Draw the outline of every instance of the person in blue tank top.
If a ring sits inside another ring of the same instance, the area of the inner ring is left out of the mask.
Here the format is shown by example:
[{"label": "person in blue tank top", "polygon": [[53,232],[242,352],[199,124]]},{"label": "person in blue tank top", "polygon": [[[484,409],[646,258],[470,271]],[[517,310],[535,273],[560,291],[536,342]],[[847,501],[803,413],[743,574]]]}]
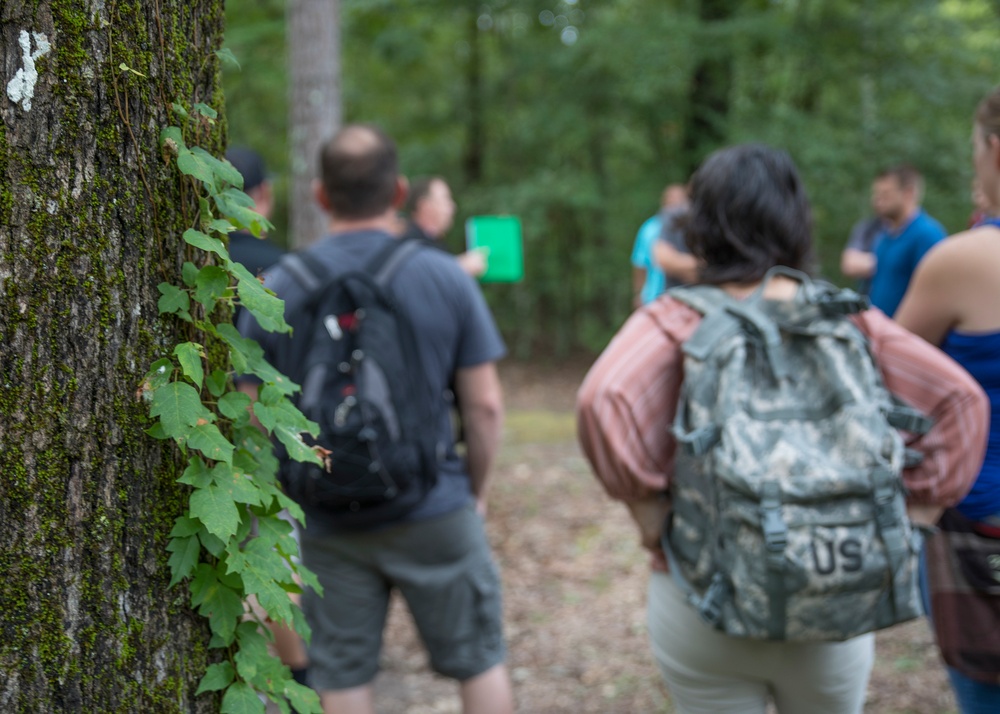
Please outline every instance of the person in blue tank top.
[{"label": "person in blue tank top", "polygon": [[[996,218],[1000,213],[1000,87],[996,87],[980,104],[976,113],[972,136],[974,169],[977,183],[984,195],[985,213],[976,226],[935,246],[920,264],[895,318],[903,326],[939,346],[981,383],[991,402],[990,436],[983,465],[972,490],[957,507],[961,515],[971,520],[974,532],[985,538],[1000,538],[1000,221]],[[949,675],[963,714],[1000,713],[1000,666],[987,665],[985,675],[976,678],[949,666]],[[993,622],[975,622],[976,628],[985,633],[1000,632],[1000,617],[998,613]],[[992,577],[1000,582],[1000,567],[993,556],[986,561],[993,566]],[[936,591],[932,567],[928,569],[930,592]],[[994,601],[993,612],[1000,613],[1000,602]],[[1000,553],[999,541],[995,552]]]},{"label": "person in blue tank top", "polygon": [[913,165],[903,164],[886,170],[877,176],[872,186],[872,207],[885,226],[875,242],[874,255],[875,260],[874,273],[871,278],[869,297],[873,305],[892,318],[907,289],[914,271],[926,253],[946,235],[942,226],[922,209],[923,178]]}]

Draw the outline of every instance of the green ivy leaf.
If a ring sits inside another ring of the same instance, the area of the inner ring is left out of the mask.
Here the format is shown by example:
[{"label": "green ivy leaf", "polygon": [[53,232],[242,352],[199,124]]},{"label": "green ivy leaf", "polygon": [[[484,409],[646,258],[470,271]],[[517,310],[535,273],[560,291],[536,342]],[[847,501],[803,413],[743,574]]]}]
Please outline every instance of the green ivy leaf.
[{"label": "green ivy leaf", "polygon": [[216,232],[226,234],[236,229],[228,220],[220,219],[214,219],[205,226],[205,230],[209,232]]},{"label": "green ivy leaf", "polygon": [[319,695],[311,688],[300,684],[293,679],[289,679],[285,684],[284,693],[294,709],[301,714],[323,714],[323,709],[320,703]]},{"label": "green ivy leaf", "polygon": [[[183,134],[181,128],[174,126],[168,126],[161,130],[159,138],[159,143],[161,148],[165,147],[168,141],[180,151],[186,150],[186,145],[183,139]],[[186,113],[181,106],[179,110],[184,111],[183,115],[186,119]],[[180,105],[174,105],[176,108]]]},{"label": "green ivy leaf", "polygon": [[233,666],[230,662],[221,662],[210,665],[202,679],[196,692],[196,695],[211,691],[216,691],[227,688],[233,681],[235,677],[235,670]]},{"label": "green ivy leaf", "polygon": [[237,391],[227,393],[219,399],[218,406],[220,413],[224,416],[234,421],[238,421],[249,417],[248,410],[252,402],[250,396],[242,392]]},{"label": "green ivy leaf", "polygon": [[298,387],[266,361],[263,350],[257,342],[243,337],[233,325],[224,323],[217,326],[218,336],[230,347],[230,354],[234,368],[238,374],[251,374],[255,375],[265,382],[273,383],[284,389],[286,394],[291,394],[298,391]]},{"label": "green ivy leaf", "polygon": [[168,562],[172,576],[168,587],[172,587],[193,572],[199,561],[200,551],[200,543],[197,536],[190,536],[172,538],[167,546],[167,551],[172,553]]},{"label": "green ivy leaf", "polygon": [[248,680],[254,679],[262,668],[266,668],[269,663],[273,666],[278,663],[272,662],[269,654],[267,637],[260,630],[260,626],[255,622],[249,621],[239,624],[236,633],[236,638],[239,645],[239,651],[234,657],[236,668],[240,676]]},{"label": "green ivy leaf", "polygon": [[172,361],[168,358],[161,358],[154,362],[145,376],[140,389],[142,390],[144,398],[150,398],[152,392],[168,384],[172,376],[174,365]]},{"label": "green ivy leaf", "polygon": [[[300,635],[307,644],[310,643],[312,631],[308,624],[303,612],[299,606],[293,604],[292,613],[293,611],[293,623],[295,631]],[[322,594],[322,588],[318,588],[317,593]]]},{"label": "green ivy leaf", "polygon": [[161,423],[160,422],[156,422],[149,428],[145,430],[145,433],[154,439],[163,440],[171,438],[165,431]]},{"label": "green ivy leaf", "polygon": [[288,622],[292,621],[291,602],[286,591],[280,586],[281,582],[292,580],[290,570],[286,567],[284,559],[269,545],[255,537],[242,549],[228,549],[227,567],[232,571],[238,572],[242,577],[247,594],[255,595],[259,603],[273,620]]},{"label": "green ivy leaf", "polygon": [[297,554],[297,549],[294,538],[292,536],[293,528],[292,524],[276,515],[262,516],[257,518],[258,532],[257,539],[269,547],[273,547],[285,555]]},{"label": "green ivy leaf", "polygon": [[184,283],[189,287],[195,287],[197,275],[200,269],[193,263],[187,260],[182,267],[182,278]]},{"label": "green ivy leaf", "polygon": [[203,368],[202,361],[204,357],[204,349],[202,345],[190,342],[182,342],[175,347],[174,354],[178,359],[184,373],[200,390],[203,384],[204,373]]},{"label": "green ivy leaf", "polygon": [[261,503],[261,494],[260,490],[251,478],[244,472],[235,469],[229,464],[219,464],[213,470],[214,483],[221,489],[228,494],[233,502],[257,505]]},{"label": "green ivy leaf", "polygon": [[234,682],[226,691],[221,704],[220,714],[264,714],[266,710],[264,703],[259,699],[255,691],[247,684],[243,682]]},{"label": "green ivy leaf", "polygon": [[226,542],[214,535],[210,533],[201,526],[202,530],[198,534],[198,536],[203,548],[216,558],[221,558],[225,552],[226,548]]},{"label": "green ivy leaf", "polygon": [[189,434],[187,443],[189,447],[200,451],[210,459],[221,461],[231,464],[233,452],[236,447],[223,435],[215,424],[202,422],[191,429]]},{"label": "green ivy leaf", "polygon": [[219,581],[214,568],[203,563],[198,566],[195,576],[190,583],[191,601],[192,607],[198,607],[199,614],[208,617],[212,631],[227,645],[233,641],[237,625],[245,612],[244,601],[240,594]]},{"label": "green ivy leaf", "polygon": [[241,190],[232,187],[213,195],[217,207],[220,213],[227,216],[237,227],[251,232],[254,236],[259,237],[266,230],[273,228],[273,225],[254,209],[254,201]]},{"label": "green ivy leaf", "polygon": [[192,151],[188,149],[182,149],[178,155],[177,162],[178,169],[184,174],[192,177],[202,182],[211,191],[215,191],[214,175],[211,168],[197,155]]},{"label": "green ivy leaf", "polygon": [[[243,177],[235,167],[227,160],[221,160],[199,147],[194,147],[192,150],[195,155],[209,166],[215,177],[232,186],[237,187],[233,190],[241,190],[243,186]],[[250,205],[253,206],[254,202],[250,198]]]},{"label": "green ivy leaf", "polygon": [[234,53],[228,47],[224,47],[214,51],[216,55],[221,60],[223,64],[235,67],[239,71],[241,71],[241,67]]},{"label": "green ivy leaf", "polygon": [[232,262],[227,266],[236,277],[238,282],[238,295],[240,303],[253,314],[262,329],[269,332],[287,333],[292,330],[284,319],[284,302],[268,289],[240,263]]},{"label": "green ivy leaf", "polygon": [[226,248],[220,239],[213,237],[194,229],[189,229],[184,232],[182,238],[189,244],[195,247],[218,255],[225,261],[231,262],[231,259]]},{"label": "green ivy leaf", "polygon": [[189,383],[173,382],[154,391],[150,413],[154,417],[158,417],[165,433],[172,438],[182,438],[188,436],[192,428],[201,421],[210,421],[216,417],[202,405],[199,393]]},{"label": "green ivy leaf", "polygon": [[212,473],[200,457],[195,456],[189,461],[188,465],[182,475],[177,479],[179,483],[189,485],[197,489],[205,488],[212,483],[213,479]]},{"label": "green ivy leaf", "polygon": [[194,293],[194,299],[205,306],[206,313],[210,313],[214,308],[217,300],[224,296],[229,287],[230,279],[229,273],[221,267],[213,265],[208,265],[201,269],[196,279],[196,289]]},{"label": "green ivy leaf", "polygon": [[190,308],[190,300],[188,294],[183,290],[169,283],[161,282],[157,287],[161,295],[158,304],[158,309],[160,314],[183,313],[187,313]]},{"label": "green ivy leaf", "polygon": [[176,538],[197,535],[203,526],[196,520],[183,515],[176,518],[174,526],[169,535],[172,538]]},{"label": "green ivy leaf", "polygon": [[[198,102],[193,105],[193,109],[203,116],[204,116],[210,119],[217,119],[218,113],[214,108],[204,103]],[[193,147],[193,151],[197,152],[201,150],[200,147]]]},{"label": "green ivy leaf", "polygon": [[199,196],[198,199],[200,212],[202,221],[211,221],[213,218],[213,213],[211,209],[211,205],[208,200],[208,199],[203,196]]},{"label": "green ivy leaf", "polygon": [[232,498],[222,489],[213,483],[204,488],[197,489],[190,495],[190,515],[200,521],[209,533],[215,535],[224,541],[236,533],[240,522],[239,512]]},{"label": "green ivy leaf", "polygon": [[180,117],[184,119],[190,118],[187,111],[184,106],[176,102],[172,102],[171,107],[172,111]]},{"label": "green ivy leaf", "polygon": [[228,382],[228,373],[222,370],[213,370],[208,376],[206,380],[206,384],[211,395],[217,398],[224,394],[226,390]]}]

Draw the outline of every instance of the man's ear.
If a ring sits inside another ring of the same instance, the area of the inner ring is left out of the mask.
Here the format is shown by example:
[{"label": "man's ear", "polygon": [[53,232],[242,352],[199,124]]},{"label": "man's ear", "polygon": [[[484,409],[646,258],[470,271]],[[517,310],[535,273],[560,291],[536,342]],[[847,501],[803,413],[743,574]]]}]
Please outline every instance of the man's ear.
[{"label": "man's ear", "polygon": [[994,163],[996,168],[1000,169],[1000,137],[996,134],[989,134],[986,138],[987,144],[991,153],[992,153]]},{"label": "man's ear", "polygon": [[331,213],[331,205],[329,199],[321,181],[315,178],[312,182],[313,195],[315,200],[326,213]]},{"label": "man's ear", "polygon": [[404,176],[401,175],[397,177],[395,190],[392,205],[394,209],[399,210],[403,208],[409,194],[409,184],[408,179]]}]

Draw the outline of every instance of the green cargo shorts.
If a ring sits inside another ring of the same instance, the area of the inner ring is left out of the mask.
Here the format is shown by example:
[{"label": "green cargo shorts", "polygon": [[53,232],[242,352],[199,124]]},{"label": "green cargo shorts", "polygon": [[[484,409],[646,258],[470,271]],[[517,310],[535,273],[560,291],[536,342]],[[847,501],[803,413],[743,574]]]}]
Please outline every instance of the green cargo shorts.
[{"label": "green cargo shorts", "polygon": [[317,576],[324,590],[323,597],[308,589],[303,597],[303,609],[311,629],[309,684],[317,690],[340,690],[371,683],[377,672],[391,589],[397,588],[405,600],[429,654],[432,669],[443,675],[463,682],[503,662],[506,654],[502,632],[500,584],[480,516],[470,507],[436,518],[393,526],[373,532],[327,534],[311,537],[307,528],[302,534],[303,561]]}]

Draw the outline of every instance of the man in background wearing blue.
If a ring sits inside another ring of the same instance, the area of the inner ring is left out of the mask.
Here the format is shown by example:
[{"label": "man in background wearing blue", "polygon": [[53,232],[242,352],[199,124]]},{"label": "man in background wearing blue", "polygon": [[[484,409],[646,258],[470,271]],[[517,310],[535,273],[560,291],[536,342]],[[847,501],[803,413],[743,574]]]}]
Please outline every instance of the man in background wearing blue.
[{"label": "man in background wearing blue", "polygon": [[687,204],[686,188],[680,184],[670,184],[664,189],[661,199],[661,210],[644,222],[637,233],[631,257],[633,269],[633,307],[638,307],[651,301],[664,291],[666,280],[664,273],[659,266],[654,255],[654,249],[663,232],[665,212],[677,206]]},{"label": "man in background wearing blue", "polygon": [[884,171],[876,177],[872,192],[872,205],[885,227],[875,246],[874,267],[869,296],[872,303],[890,317],[894,315],[907,289],[912,275],[923,256],[937,243],[945,238],[946,233],[940,223],[928,215],[922,208],[923,178],[912,165],[902,164]]}]

